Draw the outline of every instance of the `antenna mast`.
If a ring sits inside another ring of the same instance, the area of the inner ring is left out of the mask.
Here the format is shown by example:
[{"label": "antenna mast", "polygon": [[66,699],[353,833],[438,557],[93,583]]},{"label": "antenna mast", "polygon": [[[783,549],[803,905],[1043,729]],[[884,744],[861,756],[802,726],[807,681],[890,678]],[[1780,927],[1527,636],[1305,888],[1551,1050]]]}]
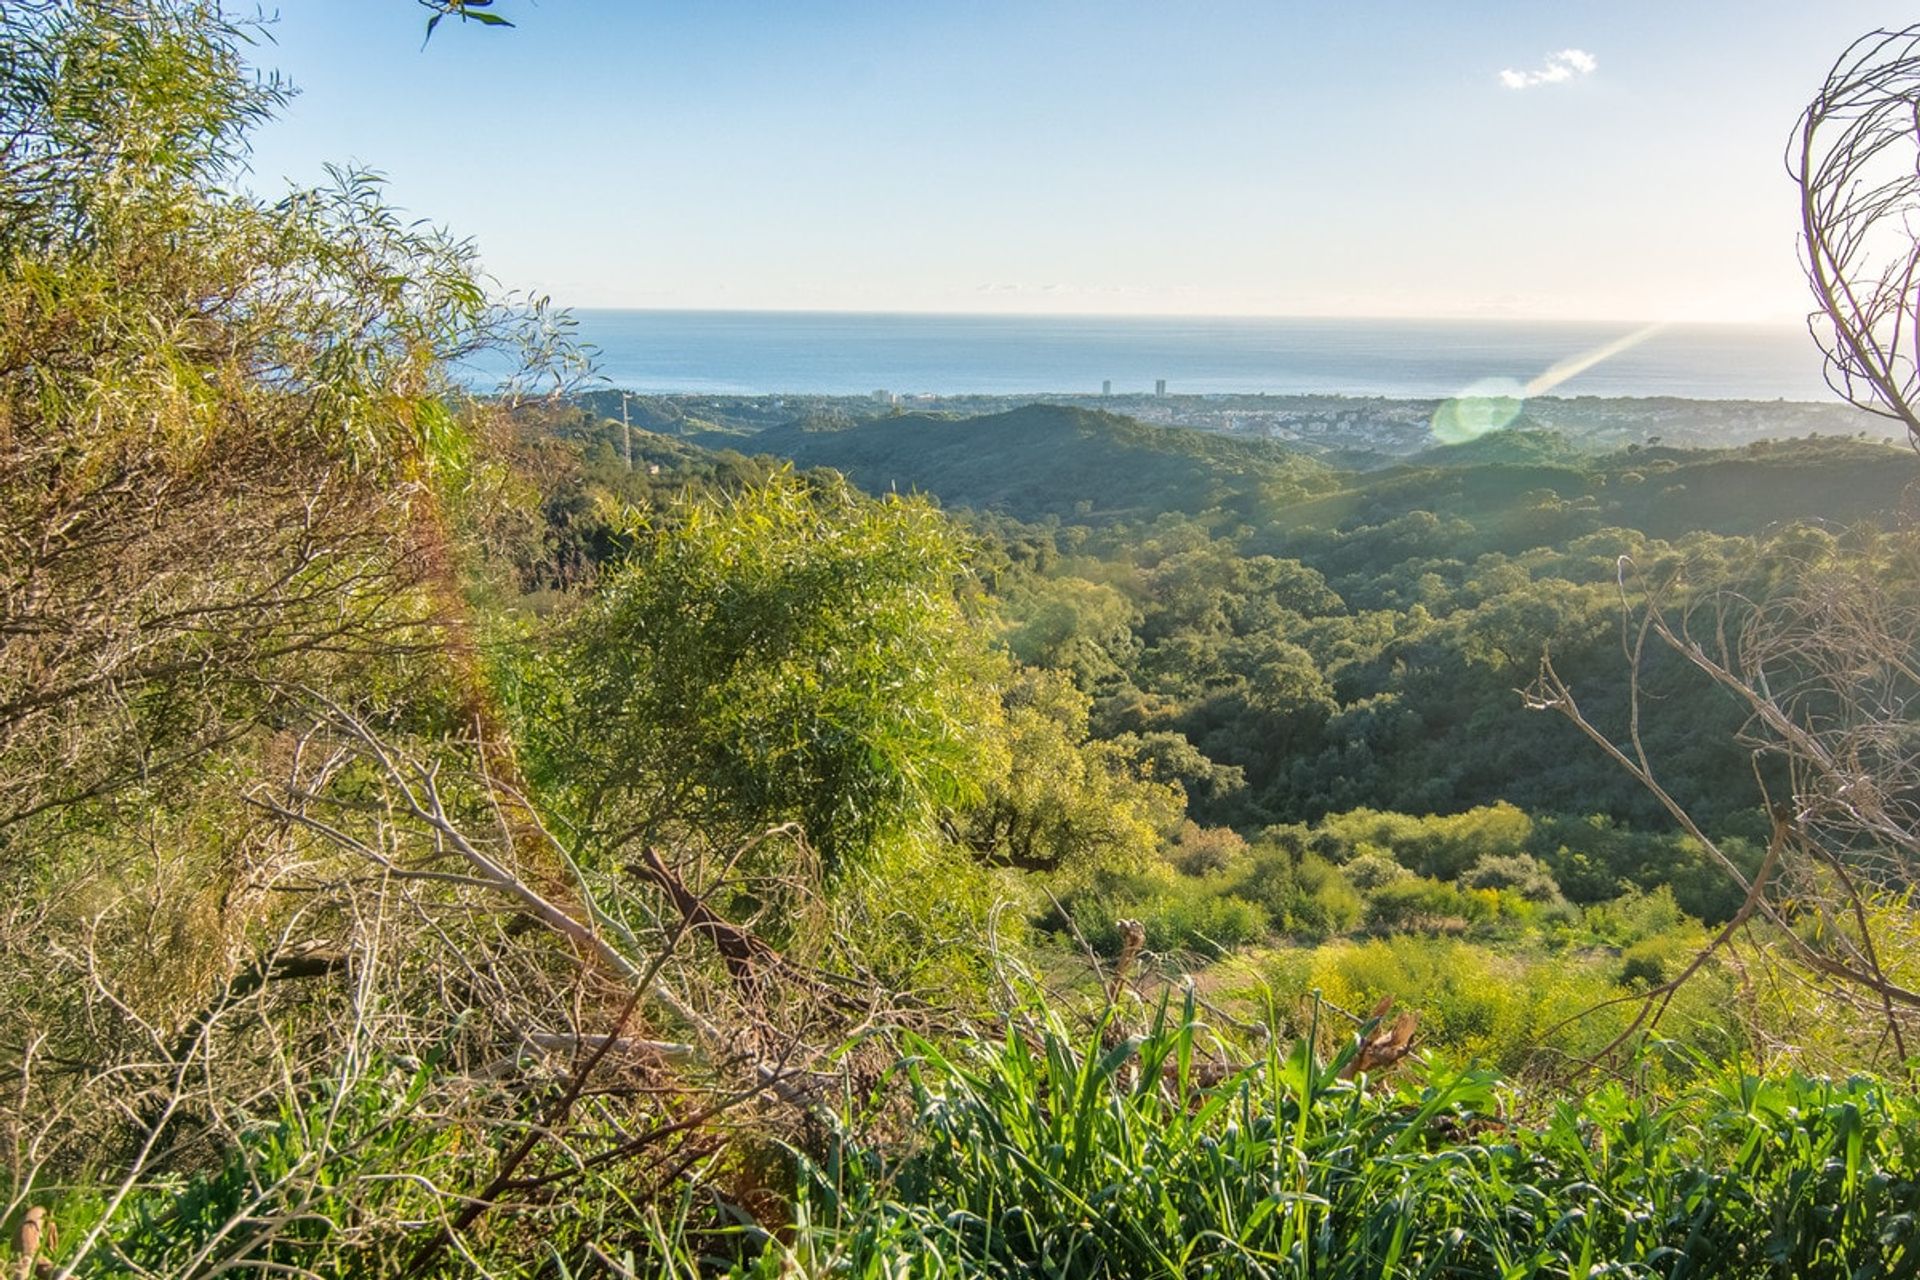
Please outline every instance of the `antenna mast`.
[{"label": "antenna mast", "polygon": [[630,472],[633,468],[631,429],[628,410],[628,393],[622,390],[623,451],[626,467]]}]

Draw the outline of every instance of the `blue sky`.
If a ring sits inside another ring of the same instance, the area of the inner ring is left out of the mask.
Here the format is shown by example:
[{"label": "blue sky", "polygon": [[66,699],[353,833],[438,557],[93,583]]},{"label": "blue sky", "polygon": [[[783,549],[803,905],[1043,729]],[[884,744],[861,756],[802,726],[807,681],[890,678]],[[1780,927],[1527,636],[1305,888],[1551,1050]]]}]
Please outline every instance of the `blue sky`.
[{"label": "blue sky", "polygon": [[318,178],[325,161],[356,161],[384,171],[401,206],[476,238],[492,275],[574,306],[1786,321],[1805,310],[1794,253],[1794,198],[1780,159],[1792,121],[1834,57],[1859,33],[1914,20],[1912,7],[1872,0],[1159,1],[867,0],[497,0],[513,31],[446,24],[422,50],[423,11],[401,0],[285,0],[258,61],[286,72],[303,92],[256,140],[252,183],[264,193]]}]

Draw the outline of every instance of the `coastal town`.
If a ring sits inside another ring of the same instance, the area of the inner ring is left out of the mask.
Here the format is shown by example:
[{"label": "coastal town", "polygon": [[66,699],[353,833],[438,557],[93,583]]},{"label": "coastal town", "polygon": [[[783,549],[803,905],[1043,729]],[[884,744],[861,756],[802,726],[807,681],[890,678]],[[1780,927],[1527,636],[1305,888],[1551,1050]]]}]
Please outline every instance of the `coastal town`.
[{"label": "coastal town", "polygon": [[[625,409],[634,427],[723,445],[728,435],[742,435],[799,420],[825,428],[901,413],[971,417],[1042,402],[1105,411],[1148,423],[1279,442],[1298,451],[1356,466],[1386,465],[1446,442],[1434,433],[1435,418],[1450,401],[1331,395],[930,395],[879,391],[863,396],[652,396],[602,390],[583,397],[588,407],[616,420]],[[1504,402],[1501,426],[1552,431],[1580,451],[1607,452],[1637,446],[1720,447],[1810,436],[1896,439],[1902,435],[1897,425],[1848,405],[1778,401],[1587,397],[1544,397]]]}]

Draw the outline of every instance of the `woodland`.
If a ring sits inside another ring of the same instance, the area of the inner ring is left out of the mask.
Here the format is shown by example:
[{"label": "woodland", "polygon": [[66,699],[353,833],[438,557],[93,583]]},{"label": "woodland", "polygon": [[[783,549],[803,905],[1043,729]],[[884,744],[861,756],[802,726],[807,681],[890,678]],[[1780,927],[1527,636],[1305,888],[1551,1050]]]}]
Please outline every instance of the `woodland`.
[{"label": "woodland", "polygon": [[[0,1028],[1,1262],[14,1277],[304,1276],[1865,1277],[1920,1274],[1920,918],[1920,557],[1912,441],[1823,436],[1672,445],[1583,441],[1546,420],[1370,465],[1058,403],[972,414],[774,414],[719,430],[672,397],[615,405],[566,313],[485,279],[473,244],[391,208],[378,174],[353,168],[273,200],[243,193],[248,134],[287,103],[253,28],[200,0],[20,0],[0,16]],[[1872,35],[1845,53],[1793,133],[1814,324],[1839,399],[1920,434],[1910,336],[1920,181],[1910,163],[1920,30]],[[495,19],[475,0],[430,16]],[[517,372],[477,388],[475,362]]]}]

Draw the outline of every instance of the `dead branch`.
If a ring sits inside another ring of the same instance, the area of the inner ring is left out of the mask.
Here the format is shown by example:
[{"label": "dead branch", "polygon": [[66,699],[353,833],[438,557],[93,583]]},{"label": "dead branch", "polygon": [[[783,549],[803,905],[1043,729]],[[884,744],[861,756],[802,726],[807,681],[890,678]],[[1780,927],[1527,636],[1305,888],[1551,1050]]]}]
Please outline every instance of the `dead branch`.
[{"label": "dead branch", "polygon": [[[1640,1002],[1635,1019],[1598,1056],[1607,1056],[1637,1032],[1656,1025],[1678,991],[1750,924],[1766,925],[1769,950],[1863,998],[1841,1005],[1875,1012],[1878,1037],[1905,1059],[1908,1023],[1920,1010],[1920,989],[1891,971],[1873,919],[1877,902],[1890,902],[1920,875],[1920,743],[1908,711],[1920,696],[1920,614],[1911,602],[1890,593],[1871,562],[1825,560],[1797,565],[1786,585],[1764,604],[1718,596],[1711,603],[1712,643],[1701,640],[1692,622],[1702,607],[1672,608],[1664,591],[1638,582],[1632,561],[1621,558],[1620,585],[1629,674],[1629,741],[1620,745],[1593,723],[1547,656],[1525,697],[1530,708],[1559,713],[1647,790],[1745,892],[1741,908],[1671,981],[1612,1003]],[[1763,864],[1751,881],[1659,780],[1640,735],[1642,700],[1640,676],[1654,645],[1675,655],[1745,708],[1749,716],[1740,740],[1752,750],[1761,799],[1767,801],[1762,762],[1779,765],[1793,788],[1790,803],[1768,804],[1773,827]],[[1795,925],[1810,916],[1821,924],[1810,936]],[[1896,555],[1917,536],[1907,533],[1896,540]]]},{"label": "dead branch", "polygon": [[1821,88],[1801,116],[1787,151],[1787,168],[1800,190],[1802,261],[1817,304],[1808,327],[1824,353],[1827,381],[1837,394],[1864,410],[1902,422],[1920,445],[1920,242],[1913,235],[1914,217],[1920,210],[1920,141],[1915,128],[1916,108],[1920,108],[1920,25],[1895,31],[1877,30],[1855,42],[1837,59]]}]

